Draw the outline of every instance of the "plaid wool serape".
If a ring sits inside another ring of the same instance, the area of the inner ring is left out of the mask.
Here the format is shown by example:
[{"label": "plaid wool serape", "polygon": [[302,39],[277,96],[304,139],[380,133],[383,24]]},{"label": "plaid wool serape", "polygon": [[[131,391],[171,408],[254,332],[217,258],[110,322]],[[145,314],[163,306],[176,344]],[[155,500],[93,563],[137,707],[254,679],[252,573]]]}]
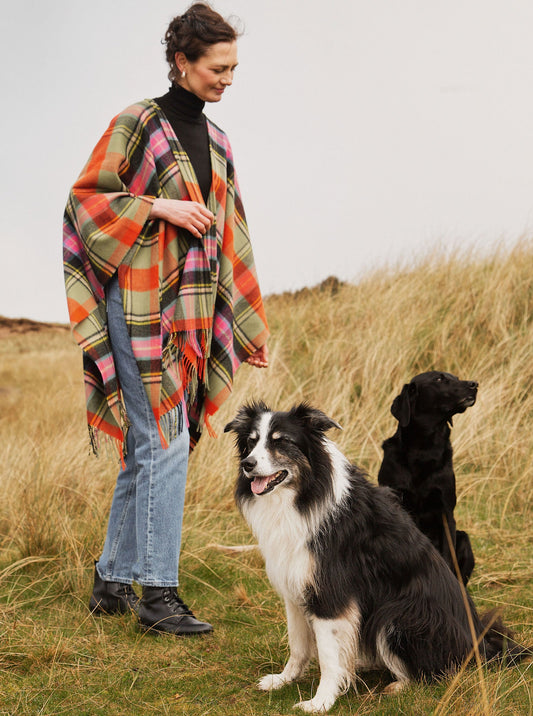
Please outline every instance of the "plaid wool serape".
[{"label": "plaid wool serape", "polygon": [[245,218],[235,174],[231,149],[226,135],[208,120],[212,183],[207,205],[217,219],[201,240],[167,222],[149,219],[152,202],[157,197],[204,202],[193,168],[164,115],[154,100],[144,100],[128,108],[112,120],[71,191],[64,216],[64,270],[69,314],[73,333],[83,352],[88,421],[93,447],[96,452],[101,432],[114,439],[122,450],[127,422],[107,331],[105,284],[117,271],[126,318],[138,367],[165,445],[169,441],[160,418],[180,404],[186,390],[192,447],[208,421],[231,391],[234,373],[241,362],[267,342],[268,329]]}]

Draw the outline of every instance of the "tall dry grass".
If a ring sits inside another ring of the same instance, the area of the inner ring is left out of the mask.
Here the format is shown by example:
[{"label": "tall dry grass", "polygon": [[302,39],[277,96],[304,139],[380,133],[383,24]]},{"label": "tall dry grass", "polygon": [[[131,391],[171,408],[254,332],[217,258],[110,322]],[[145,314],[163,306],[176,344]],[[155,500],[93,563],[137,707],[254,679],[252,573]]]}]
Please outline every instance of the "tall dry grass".
[{"label": "tall dry grass", "polygon": [[[473,539],[477,563],[471,587],[479,608],[504,607],[507,620],[527,643],[533,643],[533,529],[530,518],[533,493],[533,362],[533,244],[526,240],[511,250],[497,250],[488,257],[469,253],[430,255],[413,266],[376,271],[354,285],[332,283],[293,294],[267,297],[267,309],[272,335],[270,343],[271,367],[263,372],[244,365],[238,373],[233,394],[213,421],[219,440],[204,437],[192,457],[187,497],[182,564],[183,575],[201,581],[213,599],[221,598],[222,586],[209,578],[213,558],[210,543],[239,544],[252,541],[233,505],[234,461],[232,439],[222,429],[243,401],[260,398],[276,409],[286,409],[304,399],[321,408],[344,427],[335,437],[343,450],[375,479],[381,459],[381,442],[395,430],[389,404],[415,373],[438,368],[480,383],[477,404],[455,420],[453,434],[458,495],[458,521]],[[86,437],[81,357],[68,332],[50,331],[0,338],[0,430],[2,450],[0,473],[0,620],[8,624],[26,598],[28,589],[46,604],[57,593],[83,602],[88,594],[92,560],[99,555],[117,468],[115,456],[93,458]],[[469,671],[440,690],[435,714],[527,713],[533,710],[531,671],[527,669],[514,681],[511,672],[481,673]],[[237,564],[243,579],[259,579],[269,589],[257,559],[251,557]],[[236,599],[244,604],[251,599],[246,587],[236,584]],[[376,701],[360,700],[359,713],[375,713]],[[484,699],[476,698],[482,679]],[[39,579],[49,586],[39,593]]]},{"label": "tall dry grass", "polygon": [[[266,373],[243,367],[234,394],[216,421],[221,428],[241,402],[252,397],[262,398],[275,408],[286,409],[298,400],[309,400],[340,422],[344,430],[335,437],[345,451],[375,476],[382,457],[381,442],[396,429],[390,410],[392,400],[415,373],[430,369],[441,369],[480,383],[478,402],[466,414],[457,417],[453,436],[456,463],[467,468],[459,471],[460,497],[467,497],[495,527],[503,529],[517,517],[527,518],[533,492],[531,422],[533,415],[533,368],[531,364],[533,331],[533,247],[525,242],[509,252],[502,250],[484,259],[469,254],[445,259],[437,253],[413,268],[377,271],[356,285],[343,285],[334,290],[314,290],[268,298],[268,314],[272,332],[272,366]],[[232,480],[230,440],[222,439],[216,447],[206,439],[196,454],[191,487],[202,488],[195,477],[215,472],[220,478],[208,489],[217,501],[229,493]]]}]

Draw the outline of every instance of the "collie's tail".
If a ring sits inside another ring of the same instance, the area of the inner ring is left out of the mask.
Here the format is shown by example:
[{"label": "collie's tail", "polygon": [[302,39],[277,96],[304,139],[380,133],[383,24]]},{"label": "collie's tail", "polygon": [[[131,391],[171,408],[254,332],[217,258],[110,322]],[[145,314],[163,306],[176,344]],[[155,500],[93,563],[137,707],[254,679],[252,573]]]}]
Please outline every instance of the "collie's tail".
[{"label": "collie's tail", "polygon": [[516,642],[510,629],[504,625],[497,610],[493,610],[479,617],[485,633],[483,639],[483,645],[487,661],[497,661],[506,665],[514,665],[528,658],[533,657],[533,649],[522,645]]}]

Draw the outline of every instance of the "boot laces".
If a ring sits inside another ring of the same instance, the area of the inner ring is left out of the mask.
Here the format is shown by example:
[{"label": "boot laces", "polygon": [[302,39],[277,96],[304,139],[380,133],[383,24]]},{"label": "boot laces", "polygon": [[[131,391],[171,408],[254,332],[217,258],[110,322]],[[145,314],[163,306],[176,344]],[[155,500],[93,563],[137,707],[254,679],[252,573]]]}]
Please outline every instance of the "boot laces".
[{"label": "boot laces", "polygon": [[188,605],[183,602],[175,589],[168,588],[163,594],[163,599],[168,605],[171,610],[176,613],[185,614],[192,616],[194,616]]},{"label": "boot laces", "polygon": [[133,585],[128,584],[124,583],[126,584],[121,584],[118,590],[117,591],[119,595],[127,597],[131,597],[135,599],[138,599],[137,595],[134,590],[132,586]]},{"label": "boot laces", "polygon": [[131,584],[121,584],[119,588],[117,589],[117,593],[120,597],[124,597],[127,601],[132,600],[138,601],[139,599],[136,593]]}]

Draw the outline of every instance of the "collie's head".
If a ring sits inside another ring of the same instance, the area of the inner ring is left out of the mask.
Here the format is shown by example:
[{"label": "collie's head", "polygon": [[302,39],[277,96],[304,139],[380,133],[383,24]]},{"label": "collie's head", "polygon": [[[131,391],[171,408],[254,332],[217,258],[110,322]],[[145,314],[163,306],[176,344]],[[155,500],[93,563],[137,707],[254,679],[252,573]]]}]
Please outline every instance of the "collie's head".
[{"label": "collie's head", "polygon": [[235,495],[239,505],[246,499],[262,499],[274,492],[289,490],[293,492],[295,505],[303,510],[326,498],[333,492],[332,475],[333,468],[331,453],[327,446],[325,432],[334,427],[341,428],[336,422],[320,411],[304,403],[294,407],[289,412],[273,412],[263,402],[248,404],[240,408],[235,418],[225,426],[225,432],[233,431],[236,435],[236,444],[240,461],[240,466]]}]

